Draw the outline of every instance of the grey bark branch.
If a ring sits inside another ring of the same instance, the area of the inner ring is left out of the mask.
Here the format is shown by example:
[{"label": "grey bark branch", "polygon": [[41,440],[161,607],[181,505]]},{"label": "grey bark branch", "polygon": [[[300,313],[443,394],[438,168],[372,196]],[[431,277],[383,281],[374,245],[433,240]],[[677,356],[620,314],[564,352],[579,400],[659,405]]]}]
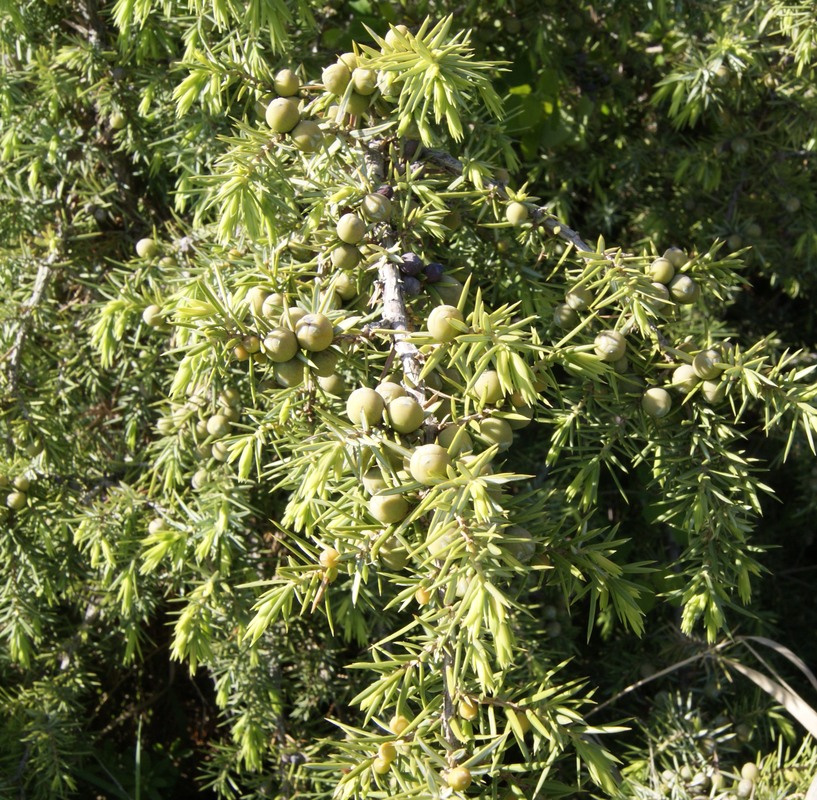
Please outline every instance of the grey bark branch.
[{"label": "grey bark branch", "polygon": [[[421,363],[418,348],[405,339],[411,327],[400,271],[396,264],[383,257],[378,264],[378,275],[382,293],[383,319],[384,325],[394,331],[392,336],[394,351],[401,364],[403,373],[408,380],[410,391],[421,404],[426,401],[420,384]],[[377,182],[385,181],[385,159],[382,142],[372,142],[363,151],[363,157],[369,176]],[[393,237],[387,232],[381,239],[381,243],[387,248],[393,244]]]},{"label": "grey bark branch", "polygon": [[[405,339],[411,327],[402,286],[402,280],[398,266],[384,258],[377,267],[382,289],[383,311],[383,322],[393,329],[394,352],[401,364],[403,372],[415,394],[419,390],[421,367],[418,348]],[[420,401],[424,403],[424,397],[420,397]]]},{"label": "grey bark branch", "polygon": [[562,239],[573,245],[580,252],[593,252],[593,250],[581,237],[578,233],[561,222],[542,206],[534,212],[534,219],[544,226],[552,235]]},{"label": "grey bark branch", "polygon": [[10,392],[14,394],[17,385],[23,346],[30,326],[32,313],[41,302],[47,285],[52,273],[54,264],[58,261],[61,248],[53,251],[47,258],[40,262],[31,296],[27,302],[21,309],[21,313],[13,343],[8,353],[8,380]]}]

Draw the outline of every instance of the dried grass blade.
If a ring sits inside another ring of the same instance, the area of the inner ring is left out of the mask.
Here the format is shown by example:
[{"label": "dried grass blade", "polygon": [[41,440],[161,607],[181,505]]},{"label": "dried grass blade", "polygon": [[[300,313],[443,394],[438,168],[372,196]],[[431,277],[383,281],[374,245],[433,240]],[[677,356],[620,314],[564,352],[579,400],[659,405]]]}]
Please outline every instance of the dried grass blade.
[{"label": "dried grass blade", "polygon": [[795,692],[785,687],[758,671],[730,659],[722,659],[724,664],[748,678],[785,707],[787,711],[805,727],[813,737],[817,737],[817,712],[810,706]]},{"label": "dried grass blade", "polygon": [[742,636],[737,640],[748,640],[757,642],[766,646],[774,650],[786,658],[801,670],[806,676],[814,688],[817,689],[817,678],[802,660],[792,651],[779,643],[765,637],[755,636]]}]

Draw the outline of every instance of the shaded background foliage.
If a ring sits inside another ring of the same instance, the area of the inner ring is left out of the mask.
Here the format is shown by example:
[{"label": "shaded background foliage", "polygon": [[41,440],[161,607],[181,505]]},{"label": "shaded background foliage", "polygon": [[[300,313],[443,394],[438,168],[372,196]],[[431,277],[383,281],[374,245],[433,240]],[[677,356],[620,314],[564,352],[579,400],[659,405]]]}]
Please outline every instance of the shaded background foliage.
[{"label": "shaded background foliage", "polygon": [[[275,774],[234,770],[243,744],[225,733],[218,689],[233,685],[232,709],[274,731],[282,706],[305,736],[328,735],[323,716],[343,717],[356,690],[346,665],[362,659],[374,625],[363,618],[347,638],[299,621],[290,625],[285,651],[275,645],[278,629],[252,664],[198,642],[210,667],[193,675],[170,659],[179,596],[191,589],[176,575],[142,570],[146,519],[155,511],[143,490],[148,458],[161,454],[154,430],[165,409],[156,403],[177,365],[157,350],[144,326],[127,331],[119,357],[103,367],[91,338],[97,306],[129,291],[124,281],[135,240],[155,230],[172,242],[182,263],[200,228],[214,219],[196,177],[219,173],[220,137],[235,135],[236,121],[257,116],[256,104],[279,67],[299,62],[315,78],[328,59],[394,22],[416,27],[425,17],[455,12],[458,26],[473,28],[477,58],[509,62],[494,79],[510,117],[505,128],[486,119],[467,133],[473,158],[505,163],[514,187],[529,181],[531,191],[592,242],[596,235],[634,250],[651,242],[705,253],[717,237],[730,253],[745,248],[747,285],[726,311],[723,328],[750,340],[778,331],[771,349],[804,347],[813,357],[817,197],[814,168],[816,25],[810,4],[767,2],[671,3],[634,2],[354,3],[62,3],[0,3],[3,63],[0,90],[0,219],[4,375],[2,409],[3,473],[11,478],[35,469],[24,526],[7,517],[0,540],[3,580],[2,607],[0,792],[9,797],[60,797],[97,791],[103,797],[207,796],[216,789],[261,797],[295,790],[303,756],[297,740],[279,742]],[[710,763],[714,739],[721,759],[733,765],[799,742],[797,730],[758,692],[726,683],[701,660],[625,696],[604,719],[651,718],[644,731],[620,735],[637,781],[645,781],[652,763],[675,770]],[[774,465],[764,479],[775,491],[752,541],[767,572],[738,632],[771,635],[817,664],[813,603],[815,470],[800,436],[786,465],[778,459],[787,438],[750,435],[746,452]],[[566,609],[551,590],[539,598],[561,630],[540,644],[550,660],[572,657],[570,676],[587,676],[606,700],[633,682],[706,646],[678,634],[679,610],[665,603],[645,609],[652,636],[641,640],[609,621],[586,643],[587,600]],[[656,525],[655,499],[635,491],[625,505],[613,484],[600,486],[598,513],[629,528],[623,559],[662,561],[684,543],[646,534]],[[258,510],[275,519],[284,502],[224,481],[238,548],[263,555],[278,545]],[[540,472],[546,442],[531,438],[513,455],[516,470]],[[769,778],[801,785],[815,758],[806,750]],[[143,301],[178,273],[178,263],[144,273]],[[234,623],[229,605],[211,627],[227,631]],[[496,283],[506,291],[515,279],[498,262]],[[315,796],[333,788],[335,776],[315,778]],[[233,612],[244,616],[250,603],[237,588]],[[657,590],[671,588],[672,574],[650,576]],[[32,303],[47,269],[47,290]]]}]

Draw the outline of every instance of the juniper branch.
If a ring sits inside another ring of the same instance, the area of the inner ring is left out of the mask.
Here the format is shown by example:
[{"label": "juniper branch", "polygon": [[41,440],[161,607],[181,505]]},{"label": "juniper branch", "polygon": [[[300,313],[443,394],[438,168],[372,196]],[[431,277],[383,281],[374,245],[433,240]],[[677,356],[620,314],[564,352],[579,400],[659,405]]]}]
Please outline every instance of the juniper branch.
[{"label": "juniper branch", "polygon": [[[593,252],[593,248],[586,243],[577,232],[558,220],[545,206],[535,209],[533,216],[534,220],[543,226],[551,235],[559,237],[572,245],[580,252]],[[422,150],[419,157],[425,161],[430,162],[454,174],[461,175],[463,171],[463,163],[447,152],[436,149]],[[488,180],[485,185],[503,199],[507,199],[507,193],[502,183],[492,180]]]}]

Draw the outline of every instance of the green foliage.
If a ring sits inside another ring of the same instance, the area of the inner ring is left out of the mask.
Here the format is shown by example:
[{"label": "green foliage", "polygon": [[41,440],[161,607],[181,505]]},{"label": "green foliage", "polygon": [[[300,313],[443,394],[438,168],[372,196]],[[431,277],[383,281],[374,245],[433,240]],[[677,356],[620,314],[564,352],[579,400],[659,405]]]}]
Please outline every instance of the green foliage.
[{"label": "green foliage", "polygon": [[[720,772],[737,784],[741,760],[758,760],[755,797],[806,790],[814,760],[804,664],[780,646],[771,661],[757,652],[804,597],[770,601],[763,589],[791,566],[773,561],[792,535],[810,536],[817,415],[811,318],[792,298],[812,293],[814,31],[805,5],[721,2],[705,12],[658,4],[514,3],[465,3],[454,16],[444,3],[263,3],[84,3],[74,25],[58,1],[0,8],[1,353],[0,548],[0,794],[47,798],[101,792],[118,797],[159,797],[194,791],[220,797],[692,797]],[[298,75],[296,120],[272,128],[267,110],[283,67]],[[422,424],[400,429],[384,381],[422,406]],[[364,233],[339,240],[337,222],[350,213]],[[642,401],[648,389],[665,390],[659,414]],[[764,287],[790,311],[782,320],[763,300]],[[791,560],[813,558],[813,538]],[[641,693],[654,680],[663,682],[660,697]]]}]

